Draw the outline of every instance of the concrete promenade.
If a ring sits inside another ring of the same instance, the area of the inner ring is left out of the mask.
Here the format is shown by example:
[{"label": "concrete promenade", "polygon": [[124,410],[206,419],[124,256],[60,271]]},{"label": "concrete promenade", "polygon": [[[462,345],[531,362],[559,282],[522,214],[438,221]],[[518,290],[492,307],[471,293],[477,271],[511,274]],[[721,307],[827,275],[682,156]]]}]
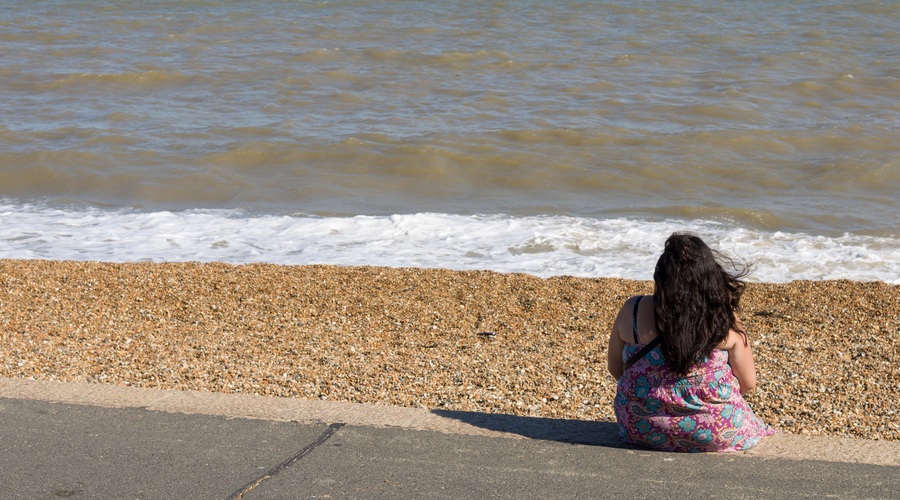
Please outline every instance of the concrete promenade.
[{"label": "concrete promenade", "polygon": [[253,396],[131,388],[109,385],[0,379],[0,497],[7,499],[102,498],[566,498],[677,498],[696,496],[727,498],[900,498],[900,443],[779,434],[746,453],[693,455],[654,452],[621,446],[612,423],[511,416]]}]

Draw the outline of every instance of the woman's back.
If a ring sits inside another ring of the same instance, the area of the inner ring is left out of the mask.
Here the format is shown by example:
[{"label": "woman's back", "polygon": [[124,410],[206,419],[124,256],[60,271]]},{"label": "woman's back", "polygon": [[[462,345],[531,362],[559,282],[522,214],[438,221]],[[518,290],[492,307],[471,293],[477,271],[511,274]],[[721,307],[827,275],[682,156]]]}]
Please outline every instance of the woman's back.
[{"label": "woman's back", "polygon": [[750,448],[764,436],[776,432],[754,415],[742,395],[756,387],[756,377],[752,354],[746,334],[736,314],[744,287],[741,278],[747,270],[733,275],[725,271],[714,252],[699,237],[675,233],[668,238],[654,271],[654,295],[631,298],[624,304],[615,321],[608,348],[608,369],[618,382],[614,406],[622,439],[633,443],[671,451],[734,451]]},{"label": "woman's back", "polygon": [[[619,376],[614,407],[622,439],[630,443],[671,451],[736,451],[750,448],[764,436],[776,432],[755,416],[741,394],[740,385],[732,372],[728,351],[715,348],[709,355],[698,361],[686,376],[669,369],[661,347],[657,346],[635,361]],[[611,341],[610,346],[621,345],[620,355],[623,363],[640,353],[646,345],[657,338],[653,310],[653,296],[631,298],[623,307],[619,317],[630,317],[628,322],[617,320],[612,337],[619,337],[621,344]]]}]

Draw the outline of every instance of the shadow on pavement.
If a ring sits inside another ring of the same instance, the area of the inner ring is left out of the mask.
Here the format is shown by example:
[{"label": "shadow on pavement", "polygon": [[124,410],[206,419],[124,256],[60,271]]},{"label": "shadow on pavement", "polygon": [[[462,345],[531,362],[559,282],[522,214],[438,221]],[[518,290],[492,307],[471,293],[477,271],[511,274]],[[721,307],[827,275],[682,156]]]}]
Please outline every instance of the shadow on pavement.
[{"label": "shadow on pavement", "polygon": [[619,440],[617,423],[606,422],[558,419],[460,411],[440,410],[432,410],[433,414],[446,418],[458,420],[474,426],[495,431],[516,434],[533,439],[562,442],[573,444],[595,445],[621,448],[627,446]]}]

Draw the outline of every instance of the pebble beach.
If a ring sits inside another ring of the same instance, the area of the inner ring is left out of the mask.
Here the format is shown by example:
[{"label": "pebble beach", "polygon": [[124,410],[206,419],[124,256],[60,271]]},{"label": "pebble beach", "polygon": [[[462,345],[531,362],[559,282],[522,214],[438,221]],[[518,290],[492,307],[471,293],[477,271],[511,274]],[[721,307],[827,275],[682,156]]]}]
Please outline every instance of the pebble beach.
[{"label": "pebble beach", "polygon": [[[652,282],[601,278],[538,278],[530,275],[436,269],[203,263],[112,263],[30,260],[0,260],[0,376],[5,377],[288,397],[568,419],[611,421],[615,382],[606,369],[606,347],[610,328],[622,302],[632,295],[652,293]],[[834,281],[796,281],[784,284],[748,283],[741,314],[753,347],[759,379],[758,389],[747,398],[758,415],[775,427],[788,433],[855,437],[874,440],[900,440],[900,368],[900,286],[876,282]]]}]

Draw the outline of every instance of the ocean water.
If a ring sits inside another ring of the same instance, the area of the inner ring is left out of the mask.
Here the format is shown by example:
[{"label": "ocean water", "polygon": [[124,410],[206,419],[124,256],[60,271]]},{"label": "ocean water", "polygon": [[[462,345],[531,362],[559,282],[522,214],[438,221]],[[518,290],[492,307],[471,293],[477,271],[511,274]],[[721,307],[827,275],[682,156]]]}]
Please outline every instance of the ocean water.
[{"label": "ocean water", "polygon": [[693,231],[727,254],[754,263],[753,281],[841,279],[900,281],[900,6],[893,1],[725,2],[711,0],[439,2],[381,1],[37,1],[0,4],[0,114],[0,258],[313,263],[489,269],[530,274],[649,278],[665,237],[673,231]]}]

